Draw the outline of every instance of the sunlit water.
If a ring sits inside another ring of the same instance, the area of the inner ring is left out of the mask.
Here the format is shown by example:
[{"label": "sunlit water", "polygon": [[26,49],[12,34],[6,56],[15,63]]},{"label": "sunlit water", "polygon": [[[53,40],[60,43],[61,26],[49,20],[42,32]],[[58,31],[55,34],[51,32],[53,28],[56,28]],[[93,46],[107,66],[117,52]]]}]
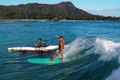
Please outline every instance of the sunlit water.
[{"label": "sunlit water", "polygon": [[[0,24],[0,80],[119,80],[120,70],[119,66],[120,60],[120,22],[104,21],[62,21],[58,22],[48,21],[1,21]],[[54,45],[58,43],[57,40],[57,36],[60,36],[58,35],[63,35],[65,39],[65,43],[67,46],[64,51],[64,58],[65,62],[64,64],[50,65],[40,65],[42,64],[37,65],[28,63],[26,60],[31,57],[38,56],[38,55],[29,54],[23,55],[22,55],[18,53],[14,54],[15,53],[9,53],[7,50],[8,47],[27,46],[34,46],[35,41],[40,37],[44,39],[49,45]]]}]

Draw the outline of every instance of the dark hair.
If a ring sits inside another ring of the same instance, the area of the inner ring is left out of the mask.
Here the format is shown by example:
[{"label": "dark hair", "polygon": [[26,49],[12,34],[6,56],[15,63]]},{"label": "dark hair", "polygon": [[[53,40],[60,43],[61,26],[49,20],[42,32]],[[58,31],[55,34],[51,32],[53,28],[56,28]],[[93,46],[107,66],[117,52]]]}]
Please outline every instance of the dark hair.
[{"label": "dark hair", "polygon": [[64,36],[59,36],[59,38],[64,38]]}]

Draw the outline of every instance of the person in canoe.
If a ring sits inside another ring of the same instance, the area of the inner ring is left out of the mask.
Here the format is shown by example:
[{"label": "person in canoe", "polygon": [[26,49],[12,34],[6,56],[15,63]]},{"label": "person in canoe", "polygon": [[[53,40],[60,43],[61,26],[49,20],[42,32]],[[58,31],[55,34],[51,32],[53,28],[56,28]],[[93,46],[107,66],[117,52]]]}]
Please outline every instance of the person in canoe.
[{"label": "person in canoe", "polygon": [[39,38],[35,45],[35,47],[45,47],[46,45],[46,44],[43,40],[42,38]]}]

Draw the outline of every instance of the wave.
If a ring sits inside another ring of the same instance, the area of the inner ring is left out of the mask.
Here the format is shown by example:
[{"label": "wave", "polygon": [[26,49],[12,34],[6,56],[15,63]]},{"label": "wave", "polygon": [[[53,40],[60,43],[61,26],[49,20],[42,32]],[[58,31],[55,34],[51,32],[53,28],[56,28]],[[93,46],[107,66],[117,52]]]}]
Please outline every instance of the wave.
[{"label": "wave", "polygon": [[93,55],[97,55],[101,56],[99,58],[99,60],[108,61],[112,60],[114,58],[119,58],[120,56],[120,43],[113,42],[113,41],[101,38],[92,38],[94,37],[90,38],[91,37],[87,38],[76,38],[74,41],[67,45],[64,51],[64,59],[67,60],[79,59],[84,56],[86,55],[95,54]]},{"label": "wave", "polygon": [[120,56],[120,43],[117,43],[109,40],[97,38],[96,40],[96,44],[95,48],[96,46],[96,51],[94,52],[101,55],[100,59],[103,60],[108,60],[108,61],[114,58],[118,58],[116,57]]},{"label": "wave", "polygon": [[[90,37],[88,38],[77,38],[69,44],[66,47],[64,51],[65,53],[64,52],[64,57],[65,61],[80,60],[81,60],[86,57],[91,55],[95,55],[99,56],[95,59],[93,60],[96,61],[109,62],[113,60],[116,60],[117,63],[120,63],[120,44],[119,42],[115,42],[111,40],[106,39],[97,37],[96,39],[96,37],[92,38],[94,37]],[[120,66],[119,68],[115,70],[113,68],[113,72],[105,79],[108,80],[119,80],[120,78]],[[85,65],[88,65],[93,63],[93,65],[94,63],[95,62],[87,61],[90,63]],[[89,59],[90,59],[89,57],[88,61]]]}]

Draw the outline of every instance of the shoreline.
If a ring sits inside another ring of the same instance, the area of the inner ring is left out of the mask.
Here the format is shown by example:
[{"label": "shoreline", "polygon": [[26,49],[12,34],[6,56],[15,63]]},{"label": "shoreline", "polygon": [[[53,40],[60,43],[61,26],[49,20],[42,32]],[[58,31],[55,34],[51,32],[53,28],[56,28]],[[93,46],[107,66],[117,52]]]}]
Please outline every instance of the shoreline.
[{"label": "shoreline", "polygon": [[69,21],[67,22],[72,21],[101,21],[99,22],[104,21],[120,21],[120,20],[95,20],[93,19],[89,20],[85,19],[87,20],[80,19],[82,20],[76,20],[68,19],[70,20],[67,19],[55,20],[42,19],[0,19],[0,23],[2,21],[24,21],[25,22],[30,21],[34,21],[47,22],[47,21],[52,22],[65,22]]}]

